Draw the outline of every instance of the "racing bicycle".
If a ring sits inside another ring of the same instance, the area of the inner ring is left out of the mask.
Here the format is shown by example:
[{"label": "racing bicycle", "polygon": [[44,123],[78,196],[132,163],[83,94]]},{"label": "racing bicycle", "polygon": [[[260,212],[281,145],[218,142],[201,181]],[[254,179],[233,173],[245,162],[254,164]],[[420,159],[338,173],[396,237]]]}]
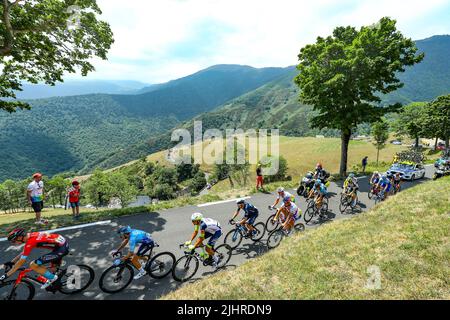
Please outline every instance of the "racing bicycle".
[{"label": "racing bicycle", "polygon": [[[185,282],[189,280],[194,277],[198,270],[200,262],[202,262],[204,266],[212,266],[218,270],[224,268],[227,264],[231,258],[232,252],[232,248],[227,244],[223,244],[214,249],[215,252],[218,256],[218,261],[217,265],[213,266],[213,261],[209,256],[204,247],[204,246],[197,248],[193,250],[188,250],[188,246],[182,243],[179,247],[184,249],[184,256],[177,260],[172,270],[172,275],[175,280],[181,282]],[[203,252],[199,253],[195,250],[200,248]]]},{"label": "racing bicycle", "polygon": [[254,225],[255,231],[250,236],[246,227],[240,224],[230,221],[230,224],[234,225],[235,229],[228,232],[224,239],[224,243],[229,245],[233,250],[237,248],[241,243],[243,239],[250,239],[254,242],[257,242],[261,240],[265,234],[266,228],[265,224],[261,222]]},{"label": "racing bicycle", "polygon": [[[130,259],[121,262],[122,253],[118,252],[113,256],[115,259],[113,265],[104,271],[99,282],[99,286],[102,291],[108,293],[117,293],[123,291],[132,282],[135,272],[135,268]],[[171,272],[174,265],[175,259],[174,253],[166,252],[159,253],[153,256],[153,249],[160,246],[156,243],[139,258],[144,265],[144,269],[151,278],[158,279],[163,279]]]},{"label": "racing bicycle", "polygon": [[[72,265],[67,268],[62,268],[62,261],[58,263],[52,263],[50,269],[54,270],[58,278],[55,282],[45,289],[48,292],[55,294],[59,292],[65,295],[72,295],[80,293],[86,290],[91,284],[95,277],[95,273],[93,269],[86,265]],[[18,277],[14,280],[7,280],[3,282],[0,282],[0,300],[31,300],[34,298],[36,290],[34,284],[41,286],[43,284],[48,280],[44,277],[39,275],[29,275],[33,270],[30,268],[20,268]],[[5,272],[9,271],[11,267],[7,265]]]}]

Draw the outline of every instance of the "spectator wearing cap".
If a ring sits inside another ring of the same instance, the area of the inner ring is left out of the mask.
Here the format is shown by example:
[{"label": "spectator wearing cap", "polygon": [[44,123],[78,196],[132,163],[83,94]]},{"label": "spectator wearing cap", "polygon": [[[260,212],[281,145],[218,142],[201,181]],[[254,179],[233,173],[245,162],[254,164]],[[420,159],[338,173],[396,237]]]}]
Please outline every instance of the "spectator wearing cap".
[{"label": "spectator wearing cap", "polygon": [[70,205],[72,209],[73,217],[76,220],[78,220],[80,216],[80,209],[79,211],[80,203],[80,185],[78,181],[74,180],[72,183],[72,188],[71,186],[68,190],[68,196]]},{"label": "spectator wearing cap", "polygon": [[49,222],[41,218],[41,214],[44,207],[44,183],[42,180],[42,173],[35,173],[33,176],[33,181],[28,185],[27,190],[27,198],[29,203],[33,209],[35,213],[36,217],[36,224],[41,225],[46,224]]}]

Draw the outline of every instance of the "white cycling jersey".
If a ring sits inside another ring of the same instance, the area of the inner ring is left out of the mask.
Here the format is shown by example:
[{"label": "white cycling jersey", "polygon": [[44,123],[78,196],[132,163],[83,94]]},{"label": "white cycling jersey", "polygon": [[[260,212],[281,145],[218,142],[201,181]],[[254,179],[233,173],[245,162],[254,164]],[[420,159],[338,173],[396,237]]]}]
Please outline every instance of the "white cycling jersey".
[{"label": "white cycling jersey", "polygon": [[[201,222],[200,226],[196,226],[200,229],[206,233],[210,233],[213,234],[218,231],[221,230],[221,227],[219,222],[213,219],[209,218],[205,218],[201,220]],[[195,229],[198,230],[198,228]]]}]

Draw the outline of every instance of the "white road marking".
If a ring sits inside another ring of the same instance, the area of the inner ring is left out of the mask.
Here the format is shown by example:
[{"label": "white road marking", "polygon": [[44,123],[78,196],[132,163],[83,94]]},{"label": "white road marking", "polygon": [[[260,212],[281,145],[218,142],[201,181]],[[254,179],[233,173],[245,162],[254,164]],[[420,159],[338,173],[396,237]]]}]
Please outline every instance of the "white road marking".
[{"label": "white road marking", "polygon": [[[102,225],[106,225],[111,223],[111,220],[107,220],[109,221],[103,221],[92,223],[80,225],[73,226],[67,227],[52,230],[42,231],[44,232],[53,233],[63,231],[78,229],[80,229],[88,227]],[[7,240],[7,238],[0,238],[0,242],[8,241]]]},{"label": "white road marking", "polygon": [[222,201],[212,202],[198,205],[198,207],[204,207],[216,205],[221,204],[232,202],[234,202],[240,199],[242,199],[246,200],[252,198],[249,196],[247,197],[233,199]]}]

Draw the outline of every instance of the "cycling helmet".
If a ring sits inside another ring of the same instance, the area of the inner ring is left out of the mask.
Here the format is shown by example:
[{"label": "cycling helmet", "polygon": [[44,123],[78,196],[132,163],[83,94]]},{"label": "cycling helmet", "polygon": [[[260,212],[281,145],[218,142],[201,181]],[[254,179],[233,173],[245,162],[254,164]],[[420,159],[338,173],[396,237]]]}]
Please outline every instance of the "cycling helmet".
[{"label": "cycling helmet", "polygon": [[238,205],[245,204],[245,200],[243,199],[238,199],[240,200],[236,200],[236,204]]},{"label": "cycling helmet", "polygon": [[317,181],[316,179],[315,186],[319,186],[323,183],[322,182],[319,178]]},{"label": "cycling helmet", "polygon": [[384,180],[388,179],[388,176],[385,174],[383,174],[381,178]]},{"label": "cycling helmet", "polygon": [[353,179],[354,177],[355,179],[355,174],[354,173],[350,173],[349,176],[349,178]]},{"label": "cycling helmet", "polygon": [[375,171],[374,174],[375,176],[379,176],[381,174],[377,171]]},{"label": "cycling helmet", "polygon": [[8,238],[7,236],[8,241],[15,241],[18,237],[22,237],[26,235],[26,233],[24,229],[22,228],[18,228],[16,229],[15,229],[8,234]]},{"label": "cycling helmet", "polygon": [[42,174],[40,173],[37,173],[33,174],[32,178],[42,178]]},{"label": "cycling helmet", "polygon": [[316,168],[317,169],[322,169],[323,167],[321,163],[317,163]]},{"label": "cycling helmet", "polygon": [[194,221],[201,221],[203,219],[203,215],[200,213],[195,213],[191,216],[191,220]]},{"label": "cycling helmet", "polygon": [[119,228],[118,233],[122,235],[123,234],[130,234],[132,229],[131,228],[130,226],[125,226],[127,227],[123,227]]},{"label": "cycling helmet", "polygon": [[73,180],[75,181],[72,181],[72,185],[77,186],[79,185],[79,182],[77,180]]},{"label": "cycling helmet", "polygon": [[290,203],[292,200],[290,196],[287,196],[283,198],[283,200],[286,204],[286,202]]},{"label": "cycling helmet", "polygon": [[313,178],[313,173],[312,172],[308,172],[308,175],[307,173],[306,178],[311,179]]},{"label": "cycling helmet", "polygon": [[277,190],[278,193],[284,192],[286,190],[282,187],[279,187]]}]

